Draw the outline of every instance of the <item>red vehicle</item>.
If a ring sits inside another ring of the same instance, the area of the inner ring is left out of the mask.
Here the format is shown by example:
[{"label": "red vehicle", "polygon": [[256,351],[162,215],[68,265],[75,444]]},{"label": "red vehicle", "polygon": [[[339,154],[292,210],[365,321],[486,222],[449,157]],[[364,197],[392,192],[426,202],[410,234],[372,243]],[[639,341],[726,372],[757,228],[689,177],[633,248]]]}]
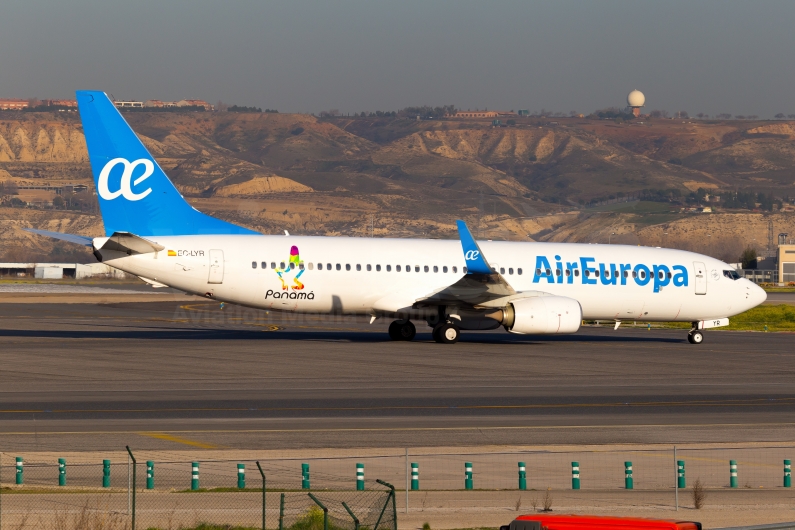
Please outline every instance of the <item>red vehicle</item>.
[{"label": "red vehicle", "polygon": [[619,529],[670,530],[702,530],[701,523],[688,521],[658,520],[641,518],[577,515],[563,515],[535,514],[520,516],[509,525],[501,527],[500,530],[534,530],[534,526],[537,530],[596,530]]}]

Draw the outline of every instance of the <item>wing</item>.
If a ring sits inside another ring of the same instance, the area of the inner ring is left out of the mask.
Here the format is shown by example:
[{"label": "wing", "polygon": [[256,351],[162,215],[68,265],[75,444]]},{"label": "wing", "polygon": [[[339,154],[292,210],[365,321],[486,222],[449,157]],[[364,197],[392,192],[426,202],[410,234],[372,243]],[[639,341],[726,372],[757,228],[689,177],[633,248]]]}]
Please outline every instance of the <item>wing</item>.
[{"label": "wing", "polygon": [[464,221],[458,220],[457,224],[466,264],[466,274],[453,284],[440,290],[415,301],[416,306],[430,306],[458,304],[472,306],[480,306],[498,299],[510,298],[518,294],[502,275],[490,266],[485,256],[476,242]]}]

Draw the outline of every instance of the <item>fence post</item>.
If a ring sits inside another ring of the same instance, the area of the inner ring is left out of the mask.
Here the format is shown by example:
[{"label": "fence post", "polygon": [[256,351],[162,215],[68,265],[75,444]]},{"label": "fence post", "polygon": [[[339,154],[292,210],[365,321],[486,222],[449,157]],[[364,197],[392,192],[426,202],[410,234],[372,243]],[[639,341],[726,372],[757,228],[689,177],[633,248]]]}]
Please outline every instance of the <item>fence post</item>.
[{"label": "fence post", "polygon": [[347,504],[343,501],[342,504],[343,506],[352,518],[354,522],[354,530],[359,530],[359,525],[360,523],[358,519],[354,514]]},{"label": "fence post", "polygon": [[147,475],[146,476],[146,489],[149,490],[154,489],[154,461],[147,461],[146,464]]},{"label": "fence post", "polygon": [[262,481],[262,530],[266,530],[266,477],[262,468],[259,461],[256,462],[257,467],[261,475]]},{"label": "fence post", "polygon": [[571,463],[572,467],[572,490],[580,490],[580,473],[579,462],[575,461]]},{"label": "fence post", "polygon": [[364,463],[356,463],[356,491],[362,491],[365,489],[364,474]]},{"label": "fence post", "polygon": [[107,459],[103,459],[103,477],[102,484],[103,488],[108,488],[111,484],[111,461]]},{"label": "fence post", "polygon": [[137,463],[135,458],[128,445],[126,447],[129,456],[132,461],[132,507],[131,511],[132,515],[131,526],[131,530],[135,530],[136,526],[136,465]]},{"label": "fence post", "polygon": [[390,500],[392,501],[393,509],[393,514],[395,526],[396,528],[397,526],[396,503],[395,498],[395,490],[394,486],[388,483],[381,480],[382,479],[377,479],[376,482],[390,489],[390,493],[384,506],[372,530],[378,530],[378,526],[379,526]]},{"label": "fence post", "polygon": [[280,500],[279,524],[279,530],[283,530],[284,508],[285,493],[281,493]]},{"label": "fence post", "polygon": [[245,463],[237,463],[237,485],[238,489],[245,489],[246,486],[245,481]]},{"label": "fence post", "polygon": [[323,510],[324,514],[324,530],[328,530],[328,508],[318,499],[311,493],[308,493],[308,496]]},{"label": "fence post", "polygon": [[730,488],[738,488],[737,468],[737,464],[735,460],[730,460]]},{"label": "fence post", "polygon": [[302,489],[310,489],[310,470],[309,463],[301,463],[302,471]]},{"label": "fence post", "polygon": [[420,489],[419,482],[419,463],[411,463],[411,490],[416,491]]},{"label": "fence post", "polygon": [[624,466],[625,464],[625,489],[630,490],[634,488],[633,474],[632,461],[625,461]]},{"label": "fence post", "polygon": [[518,482],[519,490],[526,490],[526,469],[525,462],[518,462]]},{"label": "fence post", "polygon": [[473,466],[471,462],[465,462],[465,490],[473,490]]},{"label": "fence post", "polygon": [[784,459],[784,472],[783,487],[787,488],[791,487],[791,461],[788,459]]},{"label": "fence post", "polygon": [[200,486],[199,475],[199,462],[192,462],[191,488],[191,490],[198,490]]},{"label": "fence post", "polygon": [[675,508],[677,512],[679,507],[678,504],[678,494],[679,490],[678,475],[679,472],[677,460],[677,450],[675,444],[673,447],[673,454],[675,466],[674,465],[675,471],[675,480],[674,484],[675,488]]},{"label": "fence post", "polygon": [[59,486],[66,486],[66,460],[63,458],[59,458],[58,461],[59,470],[58,483]]},{"label": "fence post", "polygon": [[685,461],[681,460],[677,460],[678,472],[678,489],[686,489]]},{"label": "fence post", "polygon": [[22,457],[16,457],[16,485],[20,485],[24,484],[24,462]]}]

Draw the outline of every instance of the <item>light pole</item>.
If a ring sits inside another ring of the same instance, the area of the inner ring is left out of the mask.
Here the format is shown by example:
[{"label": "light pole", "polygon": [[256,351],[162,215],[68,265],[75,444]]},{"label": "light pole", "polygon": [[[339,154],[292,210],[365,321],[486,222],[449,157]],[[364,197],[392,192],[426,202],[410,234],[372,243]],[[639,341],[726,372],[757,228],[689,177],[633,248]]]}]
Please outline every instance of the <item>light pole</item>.
[{"label": "light pole", "polygon": [[611,241],[612,235],[615,235],[615,232],[612,232],[609,236],[609,243],[607,244],[611,244]]}]

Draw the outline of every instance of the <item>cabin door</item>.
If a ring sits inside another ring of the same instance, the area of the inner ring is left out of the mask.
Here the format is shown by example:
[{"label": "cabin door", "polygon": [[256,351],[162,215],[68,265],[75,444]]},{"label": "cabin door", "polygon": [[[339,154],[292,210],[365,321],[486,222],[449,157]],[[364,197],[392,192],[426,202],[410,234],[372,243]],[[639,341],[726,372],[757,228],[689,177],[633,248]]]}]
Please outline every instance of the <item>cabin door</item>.
[{"label": "cabin door", "polygon": [[707,294],[707,284],[706,269],[704,263],[700,262],[694,262],[695,282],[695,295],[703,295]]},{"label": "cabin door", "polygon": [[211,284],[222,284],[224,273],[224,260],[223,251],[219,249],[214,249],[209,251],[209,257],[210,261],[208,283]]}]

